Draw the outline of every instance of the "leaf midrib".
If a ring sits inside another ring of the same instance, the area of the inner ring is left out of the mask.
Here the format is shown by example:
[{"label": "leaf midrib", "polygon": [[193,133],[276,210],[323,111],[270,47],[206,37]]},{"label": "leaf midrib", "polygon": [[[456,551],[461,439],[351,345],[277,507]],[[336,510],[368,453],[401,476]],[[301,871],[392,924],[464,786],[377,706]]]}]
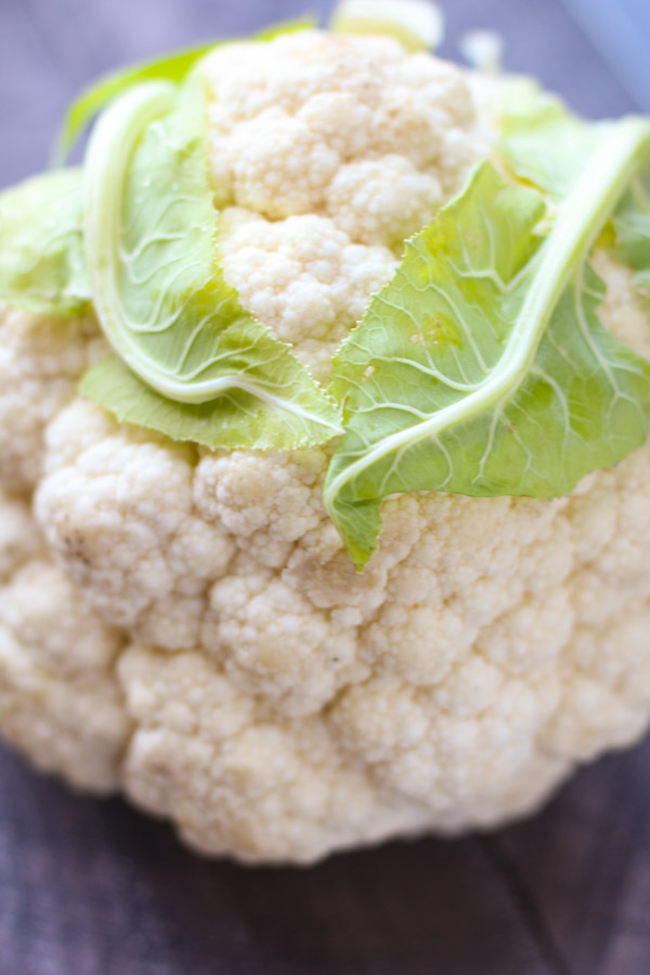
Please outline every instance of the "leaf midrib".
[{"label": "leaf midrib", "polygon": [[343,470],[327,485],[324,493],[327,510],[332,514],[337,496],[344,485],[391,453],[437,435],[458,422],[465,422],[495,407],[505,398],[511,396],[529,371],[556,305],[576,270],[584,260],[650,146],[650,126],[645,120],[632,117],[612,126],[612,135],[604,137],[590,158],[572,194],[561,206],[553,229],[542,246],[544,254],[530,259],[529,266],[534,262],[533,283],[529,290],[498,366],[474,392],[438,412],[427,420],[391,435]]}]

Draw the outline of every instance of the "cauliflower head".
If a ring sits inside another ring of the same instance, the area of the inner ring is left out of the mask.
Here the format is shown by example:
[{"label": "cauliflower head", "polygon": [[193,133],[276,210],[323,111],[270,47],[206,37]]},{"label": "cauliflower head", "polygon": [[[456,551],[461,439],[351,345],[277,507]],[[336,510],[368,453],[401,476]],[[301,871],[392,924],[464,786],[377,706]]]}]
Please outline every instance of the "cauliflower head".
[{"label": "cauliflower head", "polygon": [[[493,825],[534,810],[578,764],[638,739],[650,718],[650,444],[583,480],[571,496],[555,500],[417,493],[387,499],[380,545],[363,574],[357,574],[322,503],[330,446],[286,452],[213,451],[124,424],[76,393],[76,381],[103,350],[93,316],[54,319],[0,308],[0,572],[0,732],[38,767],[99,795],[119,790],[150,813],[171,819],[193,849],[250,862],[311,862],[339,849],[432,830],[444,834]],[[397,266],[404,239],[427,223],[489,149],[488,130],[461,71],[424,53],[408,54],[390,39],[335,37],[316,32],[279,38],[265,45],[231,44],[210,55],[210,165],[223,218],[219,250],[226,278],[242,300],[321,379],[328,379],[332,353]],[[650,360],[649,310],[632,288],[630,271],[604,250],[596,263],[609,288],[600,314],[609,331]]]}]

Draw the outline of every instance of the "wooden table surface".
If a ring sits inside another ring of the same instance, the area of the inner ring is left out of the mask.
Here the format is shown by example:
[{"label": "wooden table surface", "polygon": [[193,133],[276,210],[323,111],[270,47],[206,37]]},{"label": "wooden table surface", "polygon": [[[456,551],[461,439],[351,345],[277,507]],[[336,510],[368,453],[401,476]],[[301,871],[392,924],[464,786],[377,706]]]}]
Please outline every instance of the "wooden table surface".
[{"label": "wooden table surface", "polygon": [[[648,975],[650,971],[650,744],[610,757],[580,773],[540,816],[490,835],[445,842],[430,839],[334,858],[311,870],[257,870],[195,858],[178,844],[170,828],[142,817],[118,800],[103,802],[76,797],[55,782],[32,773],[13,755],[0,748],[0,975],[442,975]],[[249,31],[268,22],[329,6],[312,0],[242,0],[224,5],[215,0],[0,0],[0,187],[43,167],[57,122],[67,101],[91,76],[121,63],[204,38]],[[535,72],[590,116],[632,109],[632,99],[559,0],[448,0],[449,38],[444,50],[451,55],[459,32],[472,26],[496,25],[506,35],[508,67]]]}]

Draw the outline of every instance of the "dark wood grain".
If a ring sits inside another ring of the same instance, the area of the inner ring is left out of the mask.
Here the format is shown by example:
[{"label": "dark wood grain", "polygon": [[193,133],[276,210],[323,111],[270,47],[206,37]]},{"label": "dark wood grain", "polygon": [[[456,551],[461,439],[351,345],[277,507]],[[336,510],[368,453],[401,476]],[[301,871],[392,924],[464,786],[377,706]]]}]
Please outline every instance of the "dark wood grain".
[{"label": "dark wood grain", "polygon": [[650,955],[650,858],[648,844],[650,749],[646,746],[621,756],[612,756],[580,774],[540,816],[488,836],[444,842],[431,839],[336,857],[310,870],[253,869],[202,861],[180,847],[169,828],[142,817],[119,801],[101,802],[75,796],[56,783],[30,773],[16,757],[2,752],[0,766],[3,795],[0,817],[0,973],[12,975],[288,975],[647,975]]},{"label": "dark wood grain", "polygon": [[[56,783],[32,773],[14,756],[0,747],[0,975],[373,975],[649,975],[650,963],[650,744],[608,759],[582,772],[540,816],[494,834],[451,842],[424,840],[335,858],[311,870],[254,870],[199,860],[181,848],[169,827],[143,818],[119,801],[99,802],[75,796]],[[43,167],[62,108],[82,84],[99,72],[129,60],[220,34],[245,33],[269,21],[328,6],[323,3],[189,0],[0,0],[0,186]],[[534,72],[588,115],[614,114],[632,108],[630,100],[557,0],[449,0],[447,54],[452,54],[459,32],[472,26],[497,26],[506,36],[509,68]]]}]

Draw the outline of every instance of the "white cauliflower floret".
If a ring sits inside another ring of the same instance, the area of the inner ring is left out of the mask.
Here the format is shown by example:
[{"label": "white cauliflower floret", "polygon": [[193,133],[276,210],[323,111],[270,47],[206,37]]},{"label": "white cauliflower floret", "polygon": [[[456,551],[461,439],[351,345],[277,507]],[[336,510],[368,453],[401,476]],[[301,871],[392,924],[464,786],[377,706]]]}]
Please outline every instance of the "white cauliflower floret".
[{"label": "white cauliflower floret", "polygon": [[18,492],[31,490],[41,473],[44,427],[60,408],[74,396],[76,381],[89,365],[88,339],[97,332],[97,325],[87,318],[49,319],[4,307],[0,303],[0,327],[3,333],[0,348],[0,480],[4,488]]},{"label": "white cauliflower floret", "polygon": [[399,155],[387,155],[379,159],[365,159],[340,168],[327,190],[328,210],[337,226],[350,235],[354,235],[367,244],[399,244],[415,230],[431,222],[441,203],[443,195],[441,187],[435,178],[418,172],[409,160]]},{"label": "white cauliflower floret", "polygon": [[225,274],[230,284],[236,288],[243,304],[281,340],[292,344],[294,353],[309,366],[318,380],[325,382],[330,378],[332,356],[352,325],[362,317],[370,299],[391,277],[398,261],[386,247],[354,244],[332,219],[312,214],[292,217],[273,223],[241,209],[231,208],[224,211],[221,222],[220,255]]},{"label": "white cauliflower floret", "polygon": [[[337,849],[401,835],[492,825],[535,808],[578,763],[639,737],[650,713],[650,444],[618,465],[585,478],[571,497],[552,501],[420,493],[387,498],[380,545],[363,574],[357,574],[323,505],[322,491],[332,445],[287,453],[205,450],[122,424],[73,392],[76,380],[97,353],[94,324],[83,319],[51,320],[3,309],[0,496],[0,731],[38,765],[92,791],[123,790],[138,805],[173,820],[189,843],[206,854],[230,854],[247,861],[309,862]],[[264,44],[225,45],[208,58],[211,171],[221,216],[219,259],[245,305],[325,381],[335,349],[394,270],[404,238],[429,220],[486,150],[465,79],[458,70],[424,54],[408,55],[392,40],[338,38],[310,32]],[[595,262],[609,289],[601,314],[611,332],[650,359],[648,308],[633,292],[630,272],[601,251]]]},{"label": "white cauliflower floret", "polygon": [[262,214],[272,219],[282,219],[296,214],[307,213],[317,208],[322,190],[332,178],[340,163],[339,155],[314,134],[300,120],[287,116],[278,106],[268,109],[252,120],[239,125],[230,139],[231,162],[234,197],[238,205]]},{"label": "white cauliflower floret", "polygon": [[0,580],[4,581],[9,580],[15,571],[25,562],[36,555],[42,550],[43,542],[32,515],[29,505],[22,499],[8,497],[0,490]]},{"label": "white cauliflower floret", "polygon": [[51,563],[45,552],[42,557],[24,565],[0,592],[0,726],[5,737],[24,751],[39,768],[61,774],[73,785],[100,792],[113,791],[119,783],[119,762],[128,737],[130,721],[123,706],[121,690],[111,669],[122,644],[121,635],[101,624],[86,607],[81,595],[62,571]]},{"label": "white cauliflower floret", "polygon": [[[522,681],[509,681],[495,675],[499,691],[481,712],[479,699],[476,713],[462,715],[442,706],[437,694],[420,692],[409,686],[379,677],[360,688],[352,688],[344,696],[331,717],[349,756],[370,762],[377,781],[392,792],[428,806],[442,830],[464,826],[462,809],[467,811],[473,823],[483,823],[486,813],[505,790],[516,791],[519,778],[535,756],[535,734],[548,714],[546,696]],[[565,764],[550,757],[543,763],[547,765],[546,781],[554,782],[566,769]]]},{"label": "white cauliflower floret", "polygon": [[[255,574],[247,564],[241,575],[231,575],[214,586],[211,596],[209,616],[202,632],[202,643],[208,653],[221,661],[237,685],[253,693],[261,693],[284,713],[295,715],[317,711],[334,697],[338,688],[358,679],[367,672],[356,663],[356,629],[331,618],[330,614],[319,612],[299,590],[264,571]],[[269,604],[278,609],[271,621],[268,614]]]},{"label": "white cauliflower floret", "polygon": [[292,543],[317,526],[322,518],[322,507],[314,497],[314,487],[321,483],[326,469],[326,459],[321,449],[304,449],[288,454],[235,451],[228,453],[206,453],[197,468],[194,483],[195,502],[200,513],[207,521],[220,521],[225,529],[240,539],[245,539],[245,549],[250,550],[250,541],[261,528],[267,543],[269,534],[276,540]]},{"label": "white cauliflower floret", "polygon": [[[40,485],[35,504],[50,544],[71,569],[71,578],[84,589],[93,608],[109,623],[133,628],[143,639],[153,639],[172,649],[197,640],[201,608],[207,582],[225,571],[235,546],[227,533],[208,525],[194,514],[192,479],[195,449],[159,441],[141,431],[110,424],[103,437],[86,445],[87,431],[102,428],[103,420],[94,418],[100,409],[87,402],[63,411],[52,424],[53,457],[69,461],[51,473]],[[64,448],[66,429],[73,441]]]},{"label": "white cauliflower floret", "polygon": [[222,47],[210,55],[203,66],[210,94],[210,163],[216,204],[223,209],[218,247],[227,281],[238,290],[242,303],[281,340],[288,341],[318,380],[328,381],[335,348],[364,313],[371,298],[392,275],[404,240],[430,222],[441,205],[460,187],[469,170],[487,151],[465,81],[458,68],[429,56],[408,55],[391,39],[336,37],[304,31],[298,36],[282,36],[270,44],[239,43]]},{"label": "white cauliflower floret", "polygon": [[[468,87],[458,68],[425,55],[406,55],[398,42],[385,38],[335,37],[312,31],[278,38],[272,44],[239,43],[218,48],[204,63],[211,98],[210,109],[211,168],[217,204],[243,206],[273,219],[322,210],[336,221],[342,204],[328,205],[328,188],[333,178],[350,165],[363,160],[382,164],[364,170],[375,185],[366,196],[355,199],[356,208],[345,213],[345,229],[354,242],[367,242],[366,230],[380,198],[385,208],[382,234],[376,225],[372,242],[388,244],[396,241],[395,225],[405,228],[402,238],[423,226],[423,213],[412,205],[409,218],[403,211],[403,202],[415,186],[426,207],[460,185],[470,166],[486,151],[478,131]],[[391,171],[395,194],[382,193],[387,170]]]},{"label": "white cauliflower floret", "polygon": [[648,326],[648,311],[647,301],[641,300],[632,282],[634,271],[616,260],[606,251],[600,250],[595,253],[593,261],[594,268],[607,284],[607,292],[601,307],[601,317],[611,332],[622,342],[630,347],[638,354],[650,360],[650,330]]},{"label": "white cauliflower floret", "polygon": [[422,810],[388,804],[377,810],[375,789],[362,770],[350,765],[337,747],[325,721],[318,718],[297,722],[261,714],[253,696],[239,694],[202,653],[189,653],[162,657],[151,650],[133,647],[122,658],[119,672],[127,694],[128,709],[139,724],[125,765],[125,786],[130,798],[150,811],[174,817],[186,841],[208,854],[238,852],[242,859],[255,862],[263,849],[265,859],[310,861],[316,852],[353,844],[361,833],[369,842],[397,832],[422,828],[426,818]]}]

